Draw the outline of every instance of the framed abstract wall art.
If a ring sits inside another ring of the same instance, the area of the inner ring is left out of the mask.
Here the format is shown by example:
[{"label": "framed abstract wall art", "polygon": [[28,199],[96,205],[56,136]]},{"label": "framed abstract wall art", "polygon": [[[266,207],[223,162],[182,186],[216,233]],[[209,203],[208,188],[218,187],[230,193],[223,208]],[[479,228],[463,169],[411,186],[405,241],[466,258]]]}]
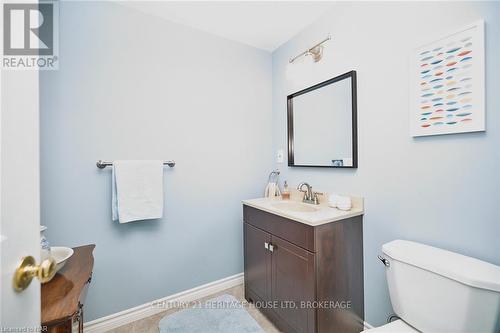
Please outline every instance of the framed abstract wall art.
[{"label": "framed abstract wall art", "polygon": [[433,135],[485,131],[485,70],[484,41],[484,21],[478,21],[444,37],[416,49],[412,55],[410,63],[410,121],[411,131],[413,137]]}]

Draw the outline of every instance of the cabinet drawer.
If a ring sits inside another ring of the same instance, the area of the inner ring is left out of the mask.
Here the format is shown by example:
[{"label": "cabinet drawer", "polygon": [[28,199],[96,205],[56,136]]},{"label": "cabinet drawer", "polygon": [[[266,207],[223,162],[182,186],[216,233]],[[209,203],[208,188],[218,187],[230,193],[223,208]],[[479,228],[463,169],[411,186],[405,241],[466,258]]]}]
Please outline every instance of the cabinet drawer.
[{"label": "cabinet drawer", "polygon": [[311,252],[315,252],[314,245],[314,232],[313,227],[276,215],[263,211],[243,204],[243,211],[244,221],[271,234],[286,240]]}]

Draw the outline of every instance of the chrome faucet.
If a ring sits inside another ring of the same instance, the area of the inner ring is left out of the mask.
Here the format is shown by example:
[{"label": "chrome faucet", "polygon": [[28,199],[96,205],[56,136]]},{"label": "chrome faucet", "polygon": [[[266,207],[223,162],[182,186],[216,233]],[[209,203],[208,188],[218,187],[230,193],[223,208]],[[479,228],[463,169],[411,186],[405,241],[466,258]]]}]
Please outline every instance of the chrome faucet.
[{"label": "chrome faucet", "polygon": [[[322,193],[318,192],[313,192],[312,190],[312,186],[306,182],[302,182],[297,186],[297,190],[304,192],[303,202],[306,203],[318,205],[319,203],[318,195],[322,195]],[[304,185],[306,188],[306,190],[303,189]]]}]

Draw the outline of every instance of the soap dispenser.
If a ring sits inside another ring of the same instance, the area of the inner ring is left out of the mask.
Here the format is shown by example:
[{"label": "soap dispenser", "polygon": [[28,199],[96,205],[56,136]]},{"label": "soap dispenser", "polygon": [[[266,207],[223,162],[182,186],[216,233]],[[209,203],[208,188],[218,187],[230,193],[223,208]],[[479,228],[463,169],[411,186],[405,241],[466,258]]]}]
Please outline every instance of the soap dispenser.
[{"label": "soap dispenser", "polygon": [[290,193],[287,181],[285,180],[283,188],[282,197],[283,200],[289,200],[290,198]]}]

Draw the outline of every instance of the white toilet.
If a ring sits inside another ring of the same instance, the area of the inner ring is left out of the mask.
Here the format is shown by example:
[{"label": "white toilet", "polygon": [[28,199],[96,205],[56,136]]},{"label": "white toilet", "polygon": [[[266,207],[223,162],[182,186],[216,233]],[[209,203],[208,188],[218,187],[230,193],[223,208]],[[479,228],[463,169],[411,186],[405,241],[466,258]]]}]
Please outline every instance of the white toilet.
[{"label": "white toilet", "polygon": [[383,326],[363,331],[372,333],[379,332],[440,332],[467,333],[500,332],[500,267],[483,261],[448,251],[414,242],[401,240],[396,240],[383,245],[382,250],[383,254],[380,258],[386,266],[386,273],[392,306],[397,316],[402,318]]}]

